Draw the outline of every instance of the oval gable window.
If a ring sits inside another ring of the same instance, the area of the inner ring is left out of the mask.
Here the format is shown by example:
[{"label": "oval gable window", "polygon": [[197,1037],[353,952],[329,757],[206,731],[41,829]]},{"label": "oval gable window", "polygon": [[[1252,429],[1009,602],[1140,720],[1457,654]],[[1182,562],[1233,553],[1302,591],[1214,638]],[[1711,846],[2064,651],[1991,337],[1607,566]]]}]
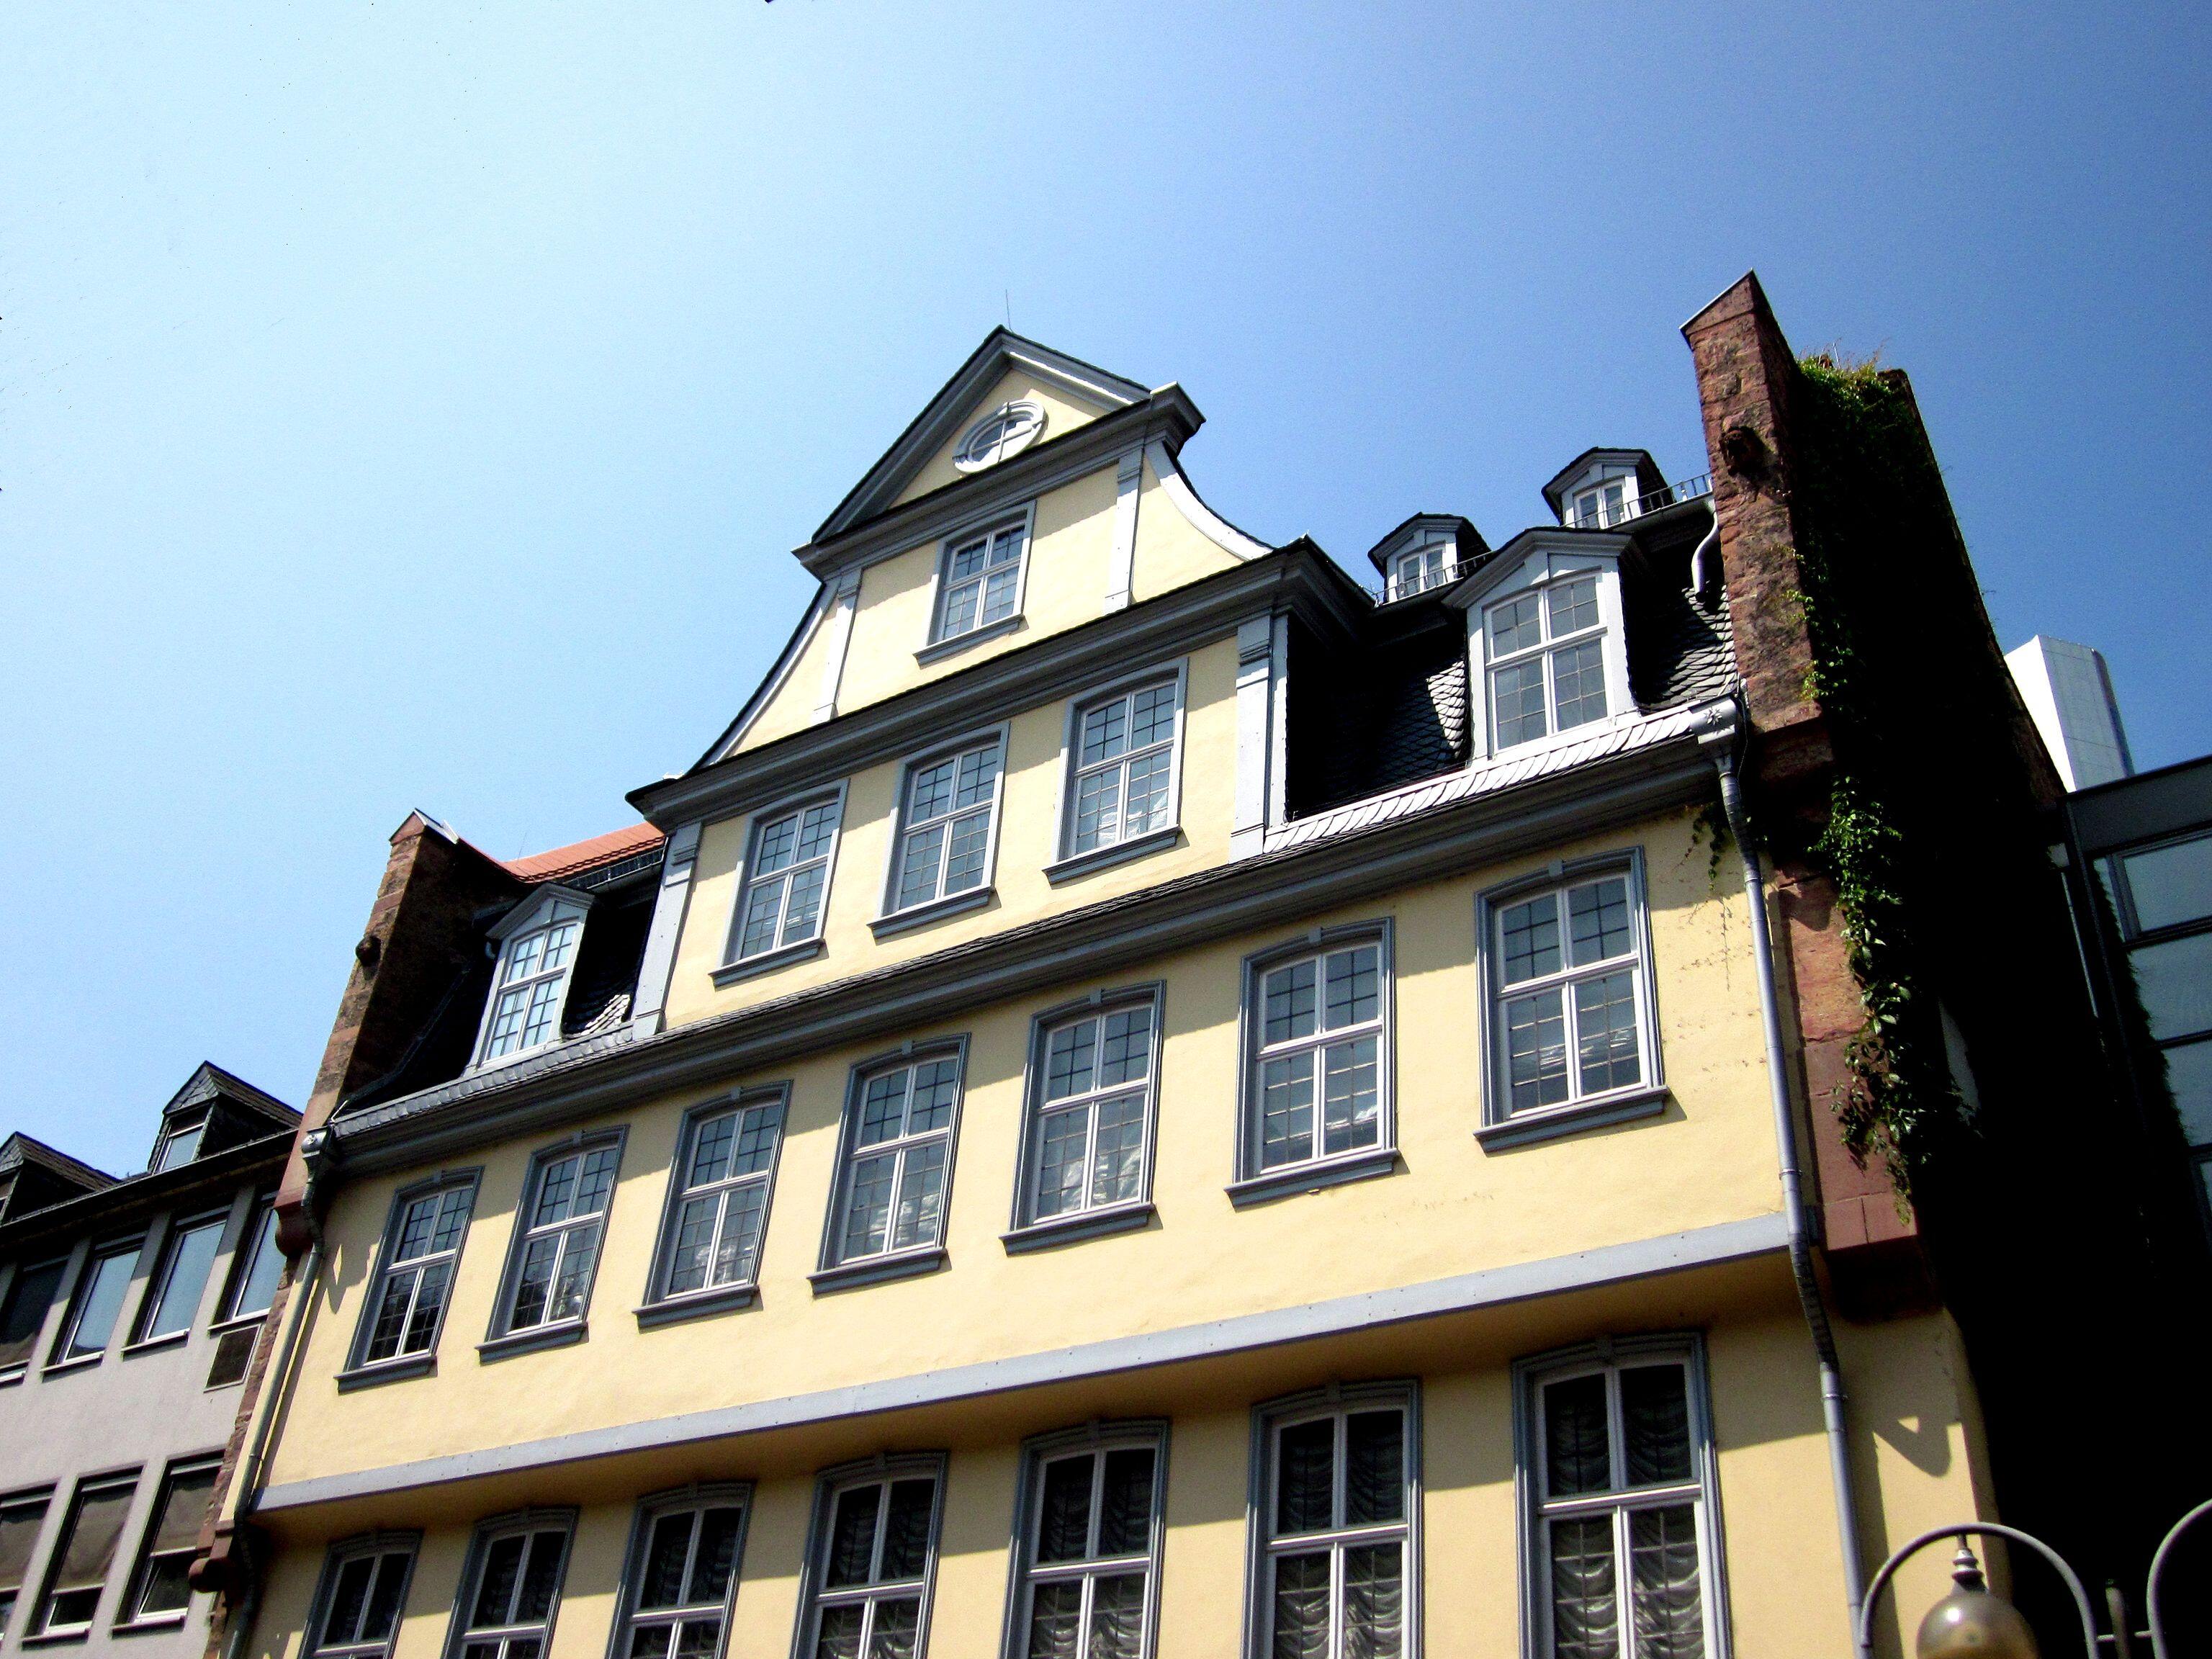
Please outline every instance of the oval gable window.
[{"label": "oval gable window", "polygon": [[999,405],[969,430],[955,452],[954,464],[963,473],[982,470],[1024,449],[1040,435],[1045,424],[1045,413],[1040,404],[1030,399],[1018,399]]}]

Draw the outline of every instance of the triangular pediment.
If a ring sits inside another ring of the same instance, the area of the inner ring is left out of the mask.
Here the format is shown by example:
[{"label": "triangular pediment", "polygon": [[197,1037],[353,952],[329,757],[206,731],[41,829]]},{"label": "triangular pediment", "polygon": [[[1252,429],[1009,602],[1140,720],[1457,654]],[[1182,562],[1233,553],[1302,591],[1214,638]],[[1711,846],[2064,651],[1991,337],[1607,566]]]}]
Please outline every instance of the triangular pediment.
[{"label": "triangular pediment", "polygon": [[906,501],[968,477],[955,460],[960,444],[975,425],[1010,402],[1033,404],[1042,422],[1033,441],[1044,441],[1146,398],[1149,388],[1001,328],[993,331],[815,532],[819,544]]}]

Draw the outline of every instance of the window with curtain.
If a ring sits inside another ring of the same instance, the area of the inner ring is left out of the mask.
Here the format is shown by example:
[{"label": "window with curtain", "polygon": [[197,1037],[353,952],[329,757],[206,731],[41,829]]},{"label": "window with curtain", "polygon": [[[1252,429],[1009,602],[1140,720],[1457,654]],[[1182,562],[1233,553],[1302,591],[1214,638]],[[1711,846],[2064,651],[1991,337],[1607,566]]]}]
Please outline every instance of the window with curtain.
[{"label": "window with curtain", "polygon": [[586,1310],[608,1210],[618,1171],[622,1148],[619,1139],[539,1155],[521,1209],[501,1334],[510,1334],[581,1321]]},{"label": "window with curtain", "polygon": [[1647,1056],[1648,991],[1643,962],[1644,901],[1632,867],[1582,875],[1536,891],[1517,891],[1485,907],[1489,921],[1494,1078],[1492,1119],[1573,1104],[1650,1083],[1653,1073]]},{"label": "window with curtain", "polygon": [[1264,1413],[1263,1554],[1260,1565],[1259,1652],[1273,1659],[1393,1659],[1413,1652],[1407,1622],[1407,1588],[1419,1567],[1413,1555],[1414,1472],[1411,1455],[1411,1389],[1364,1390],[1340,1401],[1270,1410]]},{"label": "window with curtain", "polygon": [[1686,1352],[1650,1351],[1540,1371],[1530,1379],[1524,1407],[1534,1418],[1526,1438],[1537,1467],[1528,1472],[1533,1510],[1529,1542],[1547,1659],[1701,1659],[1714,1650],[1707,1568],[1706,1462],[1710,1455]]},{"label": "window with curtain", "polygon": [[1598,574],[1590,574],[1551,583],[1487,606],[1483,614],[1492,745],[1499,750],[1602,719],[1609,712]]},{"label": "window with curtain", "polygon": [[1172,823],[1180,701],[1177,678],[1172,674],[1152,683],[1115,691],[1080,705],[1075,716],[1066,802],[1062,811],[1066,838],[1060,854],[1067,858],[1108,848],[1169,827]]},{"label": "window with curtain", "polygon": [[4,1637],[14,1624],[14,1616],[51,1499],[50,1492],[41,1492],[0,1499],[0,1637]]},{"label": "window with curtain", "polygon": [[427,1191],[403,1194],[396,1200],[376,1280],[365,1307],[356,1364],[374,1365],[433,1352],[473,1205],[477,1179],[472,1176]]},{"label": "window with curtain", "polygon": [[59,1289],[67,1265],[64,1258],[31,1264],[18,1268],[0,1305],[0,1382],[21,1375],[27,1365],[48,1312]]},{"label": "window with curtain", "polygon": [[387,1659],[398,1629],[418,1540],[414,1534],[377,1534],[343,1541],[333,1547],[325,1564],[323,1589],[318,1598],[319,1613],[313,1622],[311,1651],[315,1659]]},{"label": "window with curtain", "polygon": [[1158,996],[1149,991],[1137,997],[1113,1000],[1048,1024],[1041,1034],[1029,1086],[1032,1104],[1021,1222],[1030,1224],[1139,1203],[1146,1198],[1148,1146],[1155,1109],[1154,1054],[1158,1018]]},{"label": "window with curtain", "polygon": [[955,752],[913,764],[906,775],[890,911],[894,914],[979,890],[988,884],[991,834],[1000,793],[1003,741],[996,736]]},{"label": "window with curtain", "polygon": [[821,933],[823,914],[842,805],[841,793],[763,817],[753,829],[729,954],[733,961],[743,961],[817,939]]},{"label": "window with curtain", "polygon": [[144,1342],[188,1333],[204,1294],[228,1220],[227,1212],[180,1221],[172,1229],[139,1313],[133,1340]]},{"label": "window with curtain", "polygon": [[690,1117],[681,1140],[655,1300],[667,1300],[751,1285],[755,1280],[786,1115],[786,1101],[780,1095],[703,1109]]},{"label": "window with curtain", "polygon": [[1148,1651],[1150,1614],[1159,1559],[1160,1483],[1164,1430],[1149,1425],[1122,1429],[1103,1425],[1097,1431],[1049,1437],[1025,1450],[1020,1541],[1020,1584],[1008,1659],[1143,1659]]},{"label": "window with curtain", "polygon": [[465,1614],[457,1642],[459,1659],[542,1659],[559,1599],[574,1517],[565,1516],[556,1520],[534,1516],[485,1524],[477,1535],[459,1608]]},{"label": "window with curtain", "polygon": [[117,1551],[137,1480],[137,1472],[87,1480],[79,1485],[50,1566],[34,1632],[41,1637],[88,1632],[95,1617],[100,1595]]},{"label": "window with curtain", "polygon": [[61,1339],[49,1363],[60,1364],[89,1358],[104,1352],[112,1335],[140,1252],[140,1241],[134,1239],[106,1245],[94,1251],[88,1261]]},{"label": "window with curtain", "polygon": [[121,1617],[123,1623],[146,1623],[181,1617],[188,1609],[191,1591],[187,1577],[216,1477],[218,1459],[205,1457],[172,1466],[165,1476],[143,1541]]},{"label": "window with curtain", "polygon": [[626,1589],[627,1621],[615,1652],[629,1659],[714,1659],[722,1652],[726,1623],[738,1580],[745,1519],[745,1494],[741,1488],[702,1491],[663,1500],[649,1500],[642,1506],[643,1546]]},{"label": "window with curtain", "polygon": [[1245,1176],[1260,1176],[1374,1151],[1390,1145],[1385,1048],[1389,969],[1386,939],[1378,930],[1369,935],[1264,959],[1249,972],[1246,1023],[1253,1043],[1245,1139]]},{"label": "window with curtain", "polygon": [[826,1267],[937,1246],[942,1243],[945,1194],[951,1178],[963,1059],[956,1050],[878,1066],[859,1074],[848,1111],[842,1168]]},{"label": "window with curtain", "polygon": [[799,1651],[813,1659],[917,1659],[921,1644],[937,1540],[940,1459],[891,1463],[881,1473],[829,1482],[817,1508],[817,1533],[811,1552],[811,1580],[806,1639]]}]

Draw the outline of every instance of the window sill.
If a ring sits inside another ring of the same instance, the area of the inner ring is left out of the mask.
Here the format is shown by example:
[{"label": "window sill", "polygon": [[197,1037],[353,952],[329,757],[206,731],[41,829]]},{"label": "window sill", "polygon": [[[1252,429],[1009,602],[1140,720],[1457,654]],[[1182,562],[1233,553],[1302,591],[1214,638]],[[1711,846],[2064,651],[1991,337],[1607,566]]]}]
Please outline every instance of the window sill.
[{"label": "window sill", "polygon": [[1330,1187],[1395,1173],[1399,1168],[1398,1152],[1392,1145],[1245,1178],[1231,1184],[1226,1190],[1233,1206],[1240,1209]]},{"label": "window sill", "polygon": [[20,1645],[27,1649],[81,1644],[88,1640],[92,1627],[88,1625],[64,1631],[25,1635],[20,1638]]},{"label": "window sill", "polygon": [[1583,724],[1504,746],[1492,745],[1486,752],[1472,756],[1468,764],[1469,770],[1529,758],[1611,732],[1635,717],[1634,710],[1629,713],[1613,712]]},{"label": "window sill", "polygon": [[480,1363],[489,1363],[525,1353],[577,1344],[588,1339],[587,1321],[579,1320],[537,1327],[491,1338],[476,1346]]},{"label": "window sill", "polygon": [[434,1375],[437,1370],[434,1352],[425,1353],[343,1370],[337,1375],[336,1381],[341,1393]]},{"label": "window sill", "polygon": [[41,1376],[47,1378],[95,1369],[106,1357],[106,1350],[99,1352],[49,1363],[42,1370]]},{"label": "window sill", "polygon": [[1522,1115],[1479,1127],[1474,1135],[1486,1152],[1499,1151],[1569,1136],[1589,1130],[1660,1115],[1665,1110],[1670,1097],[1665,1085],[1656,1085]]},{"label": "window sill", "polygon": [[1118,1205],[1096,1212],[1080,1212],[1026,1224],[1000,1235],[1002,1245],[1008,1255],[1031,1253],[1118,1233],[1145,1229],[1152,1224],[1157,1212],[1150,1201]]},{"label": "window sill", "polygon": [[111,1635],[120,1637],[157,1634],[173,1632],[183,1627],[188,1620],[188,1612],[179,1612],[143,1619],[129,1623],[118,1623],[111,1627]]},{"label": "window sill", "polygon": [[720,965],[711,971],[712,981],[718,989],[822,955],[826,949],[825,943],[819,936]]},{"label": "window sill", "polygon": [[1171,825],[1123,842],[1066,858],[1046,866],[1043,872],[1049,884],[1057,885],[1105,868],[1130,861],[1182,844],[1183,836],[1179,825]]},{"label": "window sill", "polygon": [[19,1385],[24,1381],[27,1374],[27,1367],[19,1367],[0,1375],[0,1388]]},{"label": "window sill", "polygon": [[816,1296],[935,1273],[947,1265],[947,1254],[940,1245],[871,1257],[823,1269],[808,1275]]},{"label": "window sill", "polygon": [[957,654],[970,647],[1021,630],[1026,625],[1024,617],[1018,614],[927,645],[914,653],[918,665],[927,665]]},{"label": "window sill", "polygon": [[757,1284],[743,1284],[683,1295],[633,1310],[639,1330],[642,1331],[757,1306],[760,1298]]},{"label": "window sill", "polygon": [[142,1340],[127,1345],[120,1350],[121,1357],[126,1359],[145,1354],[161,1352],[180,1346],[189,1340],[191,1332],[188,1329],[157,1337]]},{"label": "window sill", "polygon": [[995,898],[995,886],[988,884],[879,917],[869,924],[878,940],[928,925],[953,915],[984,907]]}]

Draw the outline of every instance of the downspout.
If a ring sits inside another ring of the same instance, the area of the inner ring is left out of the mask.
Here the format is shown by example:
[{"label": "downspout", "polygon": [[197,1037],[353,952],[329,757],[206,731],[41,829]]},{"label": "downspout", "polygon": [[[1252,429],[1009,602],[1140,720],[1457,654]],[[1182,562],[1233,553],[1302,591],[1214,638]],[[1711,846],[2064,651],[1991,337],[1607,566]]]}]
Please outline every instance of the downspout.
[{"label": "downspout", "polygon": [[1796,1117],[1790,1093],[1761,861],[1747,828],[1735,755],[1732,745],[1719,748],[1715,757],[1726,820],[1738,848],[1750,921],[1792,1277],[1818,1358],[1822,1407],[1850,1624],[1856,1640],[1866,1577],[1860,1549],[1857,1506],[1850,1473],[1844,1413],[1845,1397],[1833,1333],[1813,1261]]},{"label": "downspout", "polygon": [[1711,568],[1707,560],[1717,550],[1719,531],[1717,509],[1711,508],[1711,521],[1707,532],[1693,549],[1690,557],[1690,592],[1700,603],[1704,603],[1711,581]]}]

